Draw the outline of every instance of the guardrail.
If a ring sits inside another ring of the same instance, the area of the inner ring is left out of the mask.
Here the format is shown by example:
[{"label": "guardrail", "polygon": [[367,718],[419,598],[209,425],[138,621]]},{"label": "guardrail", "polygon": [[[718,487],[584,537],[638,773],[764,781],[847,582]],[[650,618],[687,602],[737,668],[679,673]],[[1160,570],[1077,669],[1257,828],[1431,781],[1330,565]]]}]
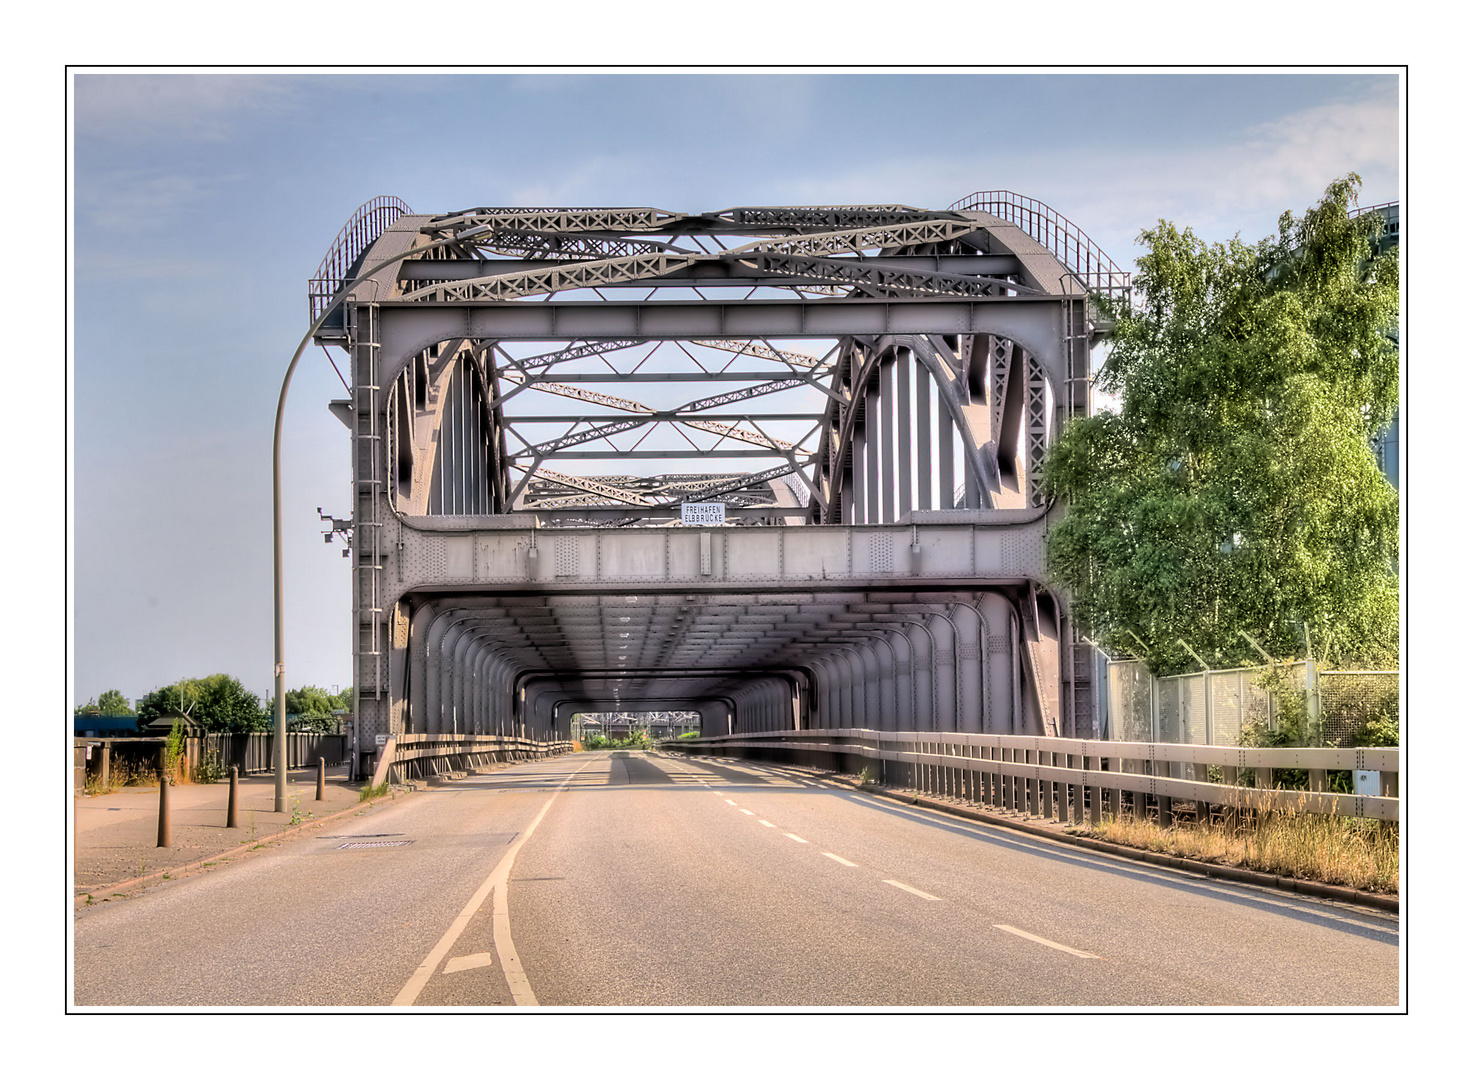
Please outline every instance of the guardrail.
[{"label": "guardrail", "polygon": [[[863,729],[827,729],[773,732],[664,741],[660,747],[690,753],[763,751],[794,763],[835,767],[844,772],[858,772],[869,760],[880,764],[880,782],[1053,820],[1098,822],[1103,815],[1173,813],[1176,800],[1192,803],[1199,820],[1205,820],[1210,807],[1258,811],[1272,809],[1389,821],[1399,821],[1399,748],[1247,748],[930,732],[886,732]],[[1377,794],[1342,794],[1325,791],[1327,772],[1342,770],[1374,776]],[[1273,771],[1307,770],[1309,790],[1273,788]]]},{"label": "guardrail", "polygon": [[538,759],[572,751],[573,743],[566,741],[540,741],[512,736],[407,734],[389,737],[380,751],[371,783],[373,787],[416,779],[438,779],[471,772],[498,762]]}]

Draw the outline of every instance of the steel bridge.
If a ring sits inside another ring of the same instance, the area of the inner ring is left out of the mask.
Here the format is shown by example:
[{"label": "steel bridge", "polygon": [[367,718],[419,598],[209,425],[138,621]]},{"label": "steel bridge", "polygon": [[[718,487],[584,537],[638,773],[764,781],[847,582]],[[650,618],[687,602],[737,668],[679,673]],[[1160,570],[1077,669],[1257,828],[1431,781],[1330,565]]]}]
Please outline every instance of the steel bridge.
[{"label": "steel bridge", "polygon": [[351,538],[359,749],[371,750],[376,735],[495,734],[566,740],[575,712],[698,711],[706,735],[814,727],[1095,737],[1097,714],[1091,650],[1077,642],[1066,601],[1044,582],[1044,534],[1061,510],[1039,492],[1040,459],[1063,423],[1090,410],[1090,349],[1109,328],[1092,298],[1129,291],[1129,279],[1077,229],[1044,205],[1006,192],[980,192],[941,212],[898,205],[750,207],[687,214],[652,208],[477,208],[426,216],[389,197],[368,202],[349,220],[308,288],[318,343],[348,352],[352,396],[331,406],[352,432],[352,516],[333,525]]}]

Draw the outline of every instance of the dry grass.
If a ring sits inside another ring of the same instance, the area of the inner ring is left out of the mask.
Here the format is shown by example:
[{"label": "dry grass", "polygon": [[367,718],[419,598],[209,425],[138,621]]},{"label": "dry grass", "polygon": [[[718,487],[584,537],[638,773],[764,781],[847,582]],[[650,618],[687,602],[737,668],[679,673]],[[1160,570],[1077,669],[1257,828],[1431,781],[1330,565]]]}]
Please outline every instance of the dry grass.
[{"label": "dry grass", "polygon": [[86,777],[84,790],[86,794],[94,796],[108,794],[126,787],[143,786],[156,786],[159,780],[156,767],[140,764],[131,764],[126,761],[113,761],[110,768],[108,781],[105,785],[97,774],[90,774]]},{"label": "dry grass", "polygon": [[1398,824],[1285,811],[1260,811],[1241,815],[1236,822],[1215,820],[1206,824],[1184,819],[1164,825],[1133,818],[1108,818],[1084,832],[1092,837],[1125,846],[1288,877],[1383,893],[1399,894],[1399,831]]}]

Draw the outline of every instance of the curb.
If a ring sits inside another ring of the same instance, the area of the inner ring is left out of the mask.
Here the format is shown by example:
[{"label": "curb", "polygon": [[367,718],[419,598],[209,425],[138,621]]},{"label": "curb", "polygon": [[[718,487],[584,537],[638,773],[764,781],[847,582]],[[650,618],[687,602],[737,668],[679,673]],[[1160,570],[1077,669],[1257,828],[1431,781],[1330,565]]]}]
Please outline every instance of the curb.
[{"label": "curb", "polygon": [[941,802],[919,795],[909,795],[874,786],[864,786],[848,778],[830,777],[836,782],[859,791],[945,814],[1018,831],[1034,836],[1132,860],[1217,878],[1354,904],[1400,915],[1399,896],[1368,893],[1353,889],[1300,879],[1286,878],[1261,872],[1199,861],[1120,845],[1062,832],[973,809]]},{"label": "curb", "polygon": [[[135,890],[162,880],[167,876],[182,875],[199,869],[207,863],[212,863],[233,856],[246,853],[253,849],[228,848],[223,851],[181,866],[162,869],[146,875],[116,883],[87,887],[77,887],[86,890],[80,895],[74,895],[73,906],[88,906],[87,896]],[[280,832],[263,837],[262,843],[285,839],[310,828],[315,828],[339,818],[371,808],[383,795],[328,815],[285,828]]]},{"label": "curb", "polygon": [[1133,848],[1050,829],[968,807],[941,802],[919,794],[905,794],[875,785],[867,786],[850,777],[789,765],[851,789],[944,814],[1021,832],[1029,835],[1127,859],[1215,878],[1352,904],[1400,915],[1399,896],[1370,893],[1308,880],[1280,877],[1275,875]]}]

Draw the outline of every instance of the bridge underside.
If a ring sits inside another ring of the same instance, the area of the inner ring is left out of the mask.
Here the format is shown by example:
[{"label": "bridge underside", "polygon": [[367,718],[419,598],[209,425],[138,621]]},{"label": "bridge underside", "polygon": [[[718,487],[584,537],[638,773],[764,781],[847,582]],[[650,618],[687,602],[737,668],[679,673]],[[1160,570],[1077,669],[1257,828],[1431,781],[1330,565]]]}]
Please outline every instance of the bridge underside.
[{"label": "bridge underside", "polygon": [[[638,530],[536,530],[529,525],[463,532],[429,530],[415,538],[430,560],[447,565],[446,582],[406,590],[396,601],[387,656],[388,718],[393,732],[567,733],[573,712],[695,710],[709,734],[815,726],[913,730],[1069,734],[1092,729],[1088,672],[1069,669],[1063,611],[1024,574],[980,578],[972,569],[979,557],[1000,564],[1029,562],[1030,524],[953,524]],[[986,512],[961,512],[957,517],[986,519]]]},{"label": "bridge underside", "polygon": [[[356,678],[360,742],[376,734],[473,732],[567,737],[575,712],[699,711],[706,734],[812,726],[1091,736],[1095,727],[1088,651],[1076,646],[1065,603],[1043,585],[1043,536],[1057,509],[1039,492],[1038,464],[1064,420],[1089,411],[1089,350],[1100,329],[1089,294],[1103,289],[1095,271],[1049,249],[1007,217],[981,209],[937,212],[901,207],[740,208],[695,216],[648,209],[473,210],[433,217],[375,203],[346,227],[313,285],[318,340],[349,352],[353,395],[333,408],[352,431]],[[718,524],[697,524],[689,504],[702,504]]]}]

